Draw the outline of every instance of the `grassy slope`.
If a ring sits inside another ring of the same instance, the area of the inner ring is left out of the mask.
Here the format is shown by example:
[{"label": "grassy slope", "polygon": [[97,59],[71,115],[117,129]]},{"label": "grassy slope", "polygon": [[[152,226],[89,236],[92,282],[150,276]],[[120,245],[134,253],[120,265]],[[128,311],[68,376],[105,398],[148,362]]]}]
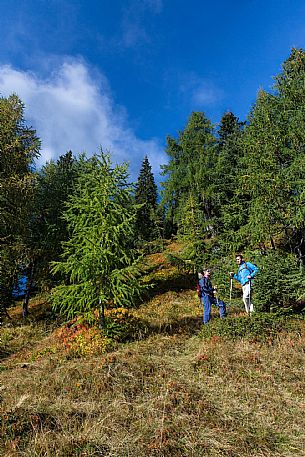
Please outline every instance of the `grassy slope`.
[{"label": "grassy slope", "polygon": [[[240,339],[232,342],[218,337],[200,338],[201,316],[194,290],[187,288],[185,278],[175,279],[175,271],[168,269],[159,255],[150,259],[160,267],[153,274],[160,281],[154,295],[137,312],[137,317],[145,319],[151,329],[142,340],[120,345],[115,351],[104,355],[76,359],[67,357],[63,350],[58,351],[54,323],[48,323],[38,313],[46,307],[35,308],[38,303],[32,305],[32,319],[23,325],[15,312],[12,323],[1,330],[2,362],[0,366],[0,456],[134,456],[226,456],[230,457],[289,456],[305,456],[304,438],[305,418],[304,381],[305,337],[295,333],[283,333],[273,340],[263,343]],[[233,317],[241,312],[237,308],[230,311]]]}]

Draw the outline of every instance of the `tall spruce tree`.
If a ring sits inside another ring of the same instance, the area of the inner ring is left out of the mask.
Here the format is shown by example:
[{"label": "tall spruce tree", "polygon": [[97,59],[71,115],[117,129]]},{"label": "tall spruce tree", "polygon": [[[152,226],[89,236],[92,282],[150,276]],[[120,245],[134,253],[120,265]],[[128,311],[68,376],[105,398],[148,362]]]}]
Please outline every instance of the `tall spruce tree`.
[{"label": "tall spruce tree", "polygon": [[157,211],[157,197],[158,199],[157,189],[151,167],[147,155],[143,161],[141,167],[135,190],[135,200],[139,207],[136,214],[136,228],[138,235],[141,240],[149,241],[158,238]]},{"label": "tall spruce tree", "polygon": [[242,244],[240,240],[236,236],[239,228],[243,225],[247,206],[247,197],[240,186],[240,177],[242,174],[240,160],[243,155],[243,150],[241,144],[244,123],[240,121],[232,112],[227,112],[222,116],[218,131],[218,148],[217,159],[214,171],[214,179],[215,211],[216,215],[215,219],[215,230],[218,235],[221,248],[220,253],[235,251],[240,249]]},{"label": "tall spruce tree", "polygon": [[95,309],[100,309],[100,323],[104,326],[104,309],[111,306],[130,306],[141,292],[142,287],[139,281],[139,255],[134,246],[135,235],[134,224],[137,207],[134,201],[131,190],[127,183],[127,165],[119,165],[112,167],[109,156],[102,154],[86,160],[82,159],[81,167],[82,171],[79,176],[74,193],[69,202],[64,215],[70,234],[69,240],[64,243],[64,250],[61,261],[54,263],[53,272],[62,274],[66,281],[52,290],[52,300],[55,309],[71,317],[78,314],[91,314]]},{"label": "tall spruce tree", "polygon": [[280,248],[287,248],[296,253],[302,263],[305,255],[304,195],[305,179],[305,136],[304,132],[305,112],[303,104],[305,93],[305,54],[303,50],[294,50],[283,66],[283,70],[276,80],[273,93],[260,92],[256,103],[249,117],[249,124],[246,129],[243,139],[244,157],[243,161],[244,169],[244,176],[241,183],[250,195],[249,212],[246,223],[241,229],[248,244],[266,250]]},{"label": "tall spruce tree", "polygon": [[167,208],[167,217],[171,218],[174,224],[183,235],[184,232],[184,217],[185,213],[184,209],[186,203],[192,195],[200,209],[202,213],[201,225],[202,231],[207,234],[213,232],[213,213],[214,207],[213,196],[211,191],[212,177],[212,170],[215,164],[216,150],[216,139],[213,132],[212,124],[202,112],[193,112],[190,117],[185,129],[180,133],[177,140],[170,137],[167,138],[167,153],[169,156],[169,160],[168,164],[162,166],[163,171],[163,175],[167,177],[166,181],[162,183],[163,187],[162,194],[162,204]]},{"label": "tall spruce tree", "polygon": [[35,282],[40,284],[43,287],[51,287],[53,275],[50,274],[50,262],[58,260],[62,250],[62,242],[68,240],[68,233],[67,224],[62,216],[65,209],[65,204],[72,193],[74,188],[78,172],[78,162],[73,156],[70,150],[67,153],[59,157],[57,161],[51,161],[42,167],[40,171],[36,174],[35,199],[35,204],[32,222],[32,237],[31,242],[33,250],[33,262],[35,265]]},{"label": "tall spruce tree", "polygon": [[290,56],[284,63],[282,72],[276,78],[276,82],[274,88],[278,95],[280,110],[278,123],[281,125],[281,132],[283,145],[281,153],[281,168],[285,176],[284,180],[287,187],[287,198],[285,206],[285,226],[284,247],[297,255],[298,261],[304,265],[305,259],[305,146],[305,134],[304,130],[305,116],[304,100],[305,96],[305,50],[301,49],[292,49]]},{"label": "tall spruce tree", "polygon": [[0,301],[2,309],[9,302],[13,285],[17,278],[19,266],[26,266],[29,262],[30,257],[28,240],[30,236],[30,223],[33,206],[33,161],[39,155],[40,143],[35,131],[25,125],[24,116],[24,105],[15,94],[7,98],[0,98],[0,217]]}]

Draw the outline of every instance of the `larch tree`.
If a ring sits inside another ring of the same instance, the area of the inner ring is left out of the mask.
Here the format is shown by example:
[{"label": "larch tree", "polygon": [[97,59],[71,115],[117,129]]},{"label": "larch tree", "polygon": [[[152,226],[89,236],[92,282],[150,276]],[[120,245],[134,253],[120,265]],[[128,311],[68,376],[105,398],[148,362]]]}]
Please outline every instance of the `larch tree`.
[{"label": "larch tree", "polygon": [[241,229],[247,236],[249,245],[259,247],[265,250],[279,248],[287,248],[298,255],[302,263],[305,253],[305,237],[304,210],[305,196],[304,192],[305,184],[305,136],[304,132],[305,112],[304,106],[305,92],[305,51],[294,49],[289,57],[283,65],[283,70],[276,78],[273,93],[260,92],[256,103],[249,118],[249,124],[245,130],[245,134],[243,138],[244,156],[243,162],[244,168],[244,176],[241,183],[250,195],[249,210],[247,221]]},{"label": "larch tree", "polygon": [[131,306],[144,288],[140,281],[139,254],[134,245],[135,237],[134,224],[137,208],[128,181],[127,164],[112,166],[109,156],[102,154],[88,159],[81,158],[81,169],[73,195],[67,205],[64,217],[67,223],[70,236],[69,240],[63,243],[64,250],[62,256],[62,261],[54,262],[53,272],[62,274],[64,282],[52,290],[52,300],[55,309],[70,317],[80,314],[92,315],[98,309],[102,328],[105,324],[104,312],[106,308],[113,306]]}]

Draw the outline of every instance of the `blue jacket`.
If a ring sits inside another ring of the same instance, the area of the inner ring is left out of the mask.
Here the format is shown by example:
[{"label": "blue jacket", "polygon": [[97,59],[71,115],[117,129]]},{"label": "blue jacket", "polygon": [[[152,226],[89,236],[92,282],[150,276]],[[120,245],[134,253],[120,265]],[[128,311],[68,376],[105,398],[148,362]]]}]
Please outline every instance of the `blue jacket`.
[{"label": "blue jacket", "polygon": [[239,266],[237,274],[234,274],[234,279],[235,279],[240,282],[242,286],[243,286],[249,282],[249,280],[248,276],[250,275],[252,280],[258,271],[258,267],[252,263],[243,261]]},{"label": "blue jacket", "polygon": [[201,292],[201,296],[206,295],[214,296],[213,295],[214,289],[213,287],[210,279],[205,277],[202,277],[199,281],[200,290]]}]

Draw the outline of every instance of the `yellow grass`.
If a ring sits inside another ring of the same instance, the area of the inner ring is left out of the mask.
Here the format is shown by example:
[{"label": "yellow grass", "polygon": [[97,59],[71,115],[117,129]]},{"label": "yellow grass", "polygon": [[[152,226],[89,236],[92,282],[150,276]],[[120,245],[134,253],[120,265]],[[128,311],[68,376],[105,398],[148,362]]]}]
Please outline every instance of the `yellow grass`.
[{"label": "yellow grass", "polygon": [[[0,456],[20,456],[91,456],[140,457],[144,456],[271,457],[305,457],[304,433],[305,425],[304,374],[305,358],[305,336],[299,333],[283,333],[270,342],[254,342],[246,339],[228,340],[215,336],[208,339],[201,338],[199,334],[202,319],[194,289],[179,289],[177,284],[175,290],[161,290],[134,312],[135,317],[144,320],[148,330],[140,340],[119,345],[113,352],[82,358],[71,358],[58,343],[56,326],[39,317],[38,305],[32,308],[33,320],[21,325],[15,312],[13,322],[0,331],[7,350],[3,352],[0,367]],[[241,315],[242,308],[237,306],[231,314]],[[214,309],[213,320],[218,318]]]}]

